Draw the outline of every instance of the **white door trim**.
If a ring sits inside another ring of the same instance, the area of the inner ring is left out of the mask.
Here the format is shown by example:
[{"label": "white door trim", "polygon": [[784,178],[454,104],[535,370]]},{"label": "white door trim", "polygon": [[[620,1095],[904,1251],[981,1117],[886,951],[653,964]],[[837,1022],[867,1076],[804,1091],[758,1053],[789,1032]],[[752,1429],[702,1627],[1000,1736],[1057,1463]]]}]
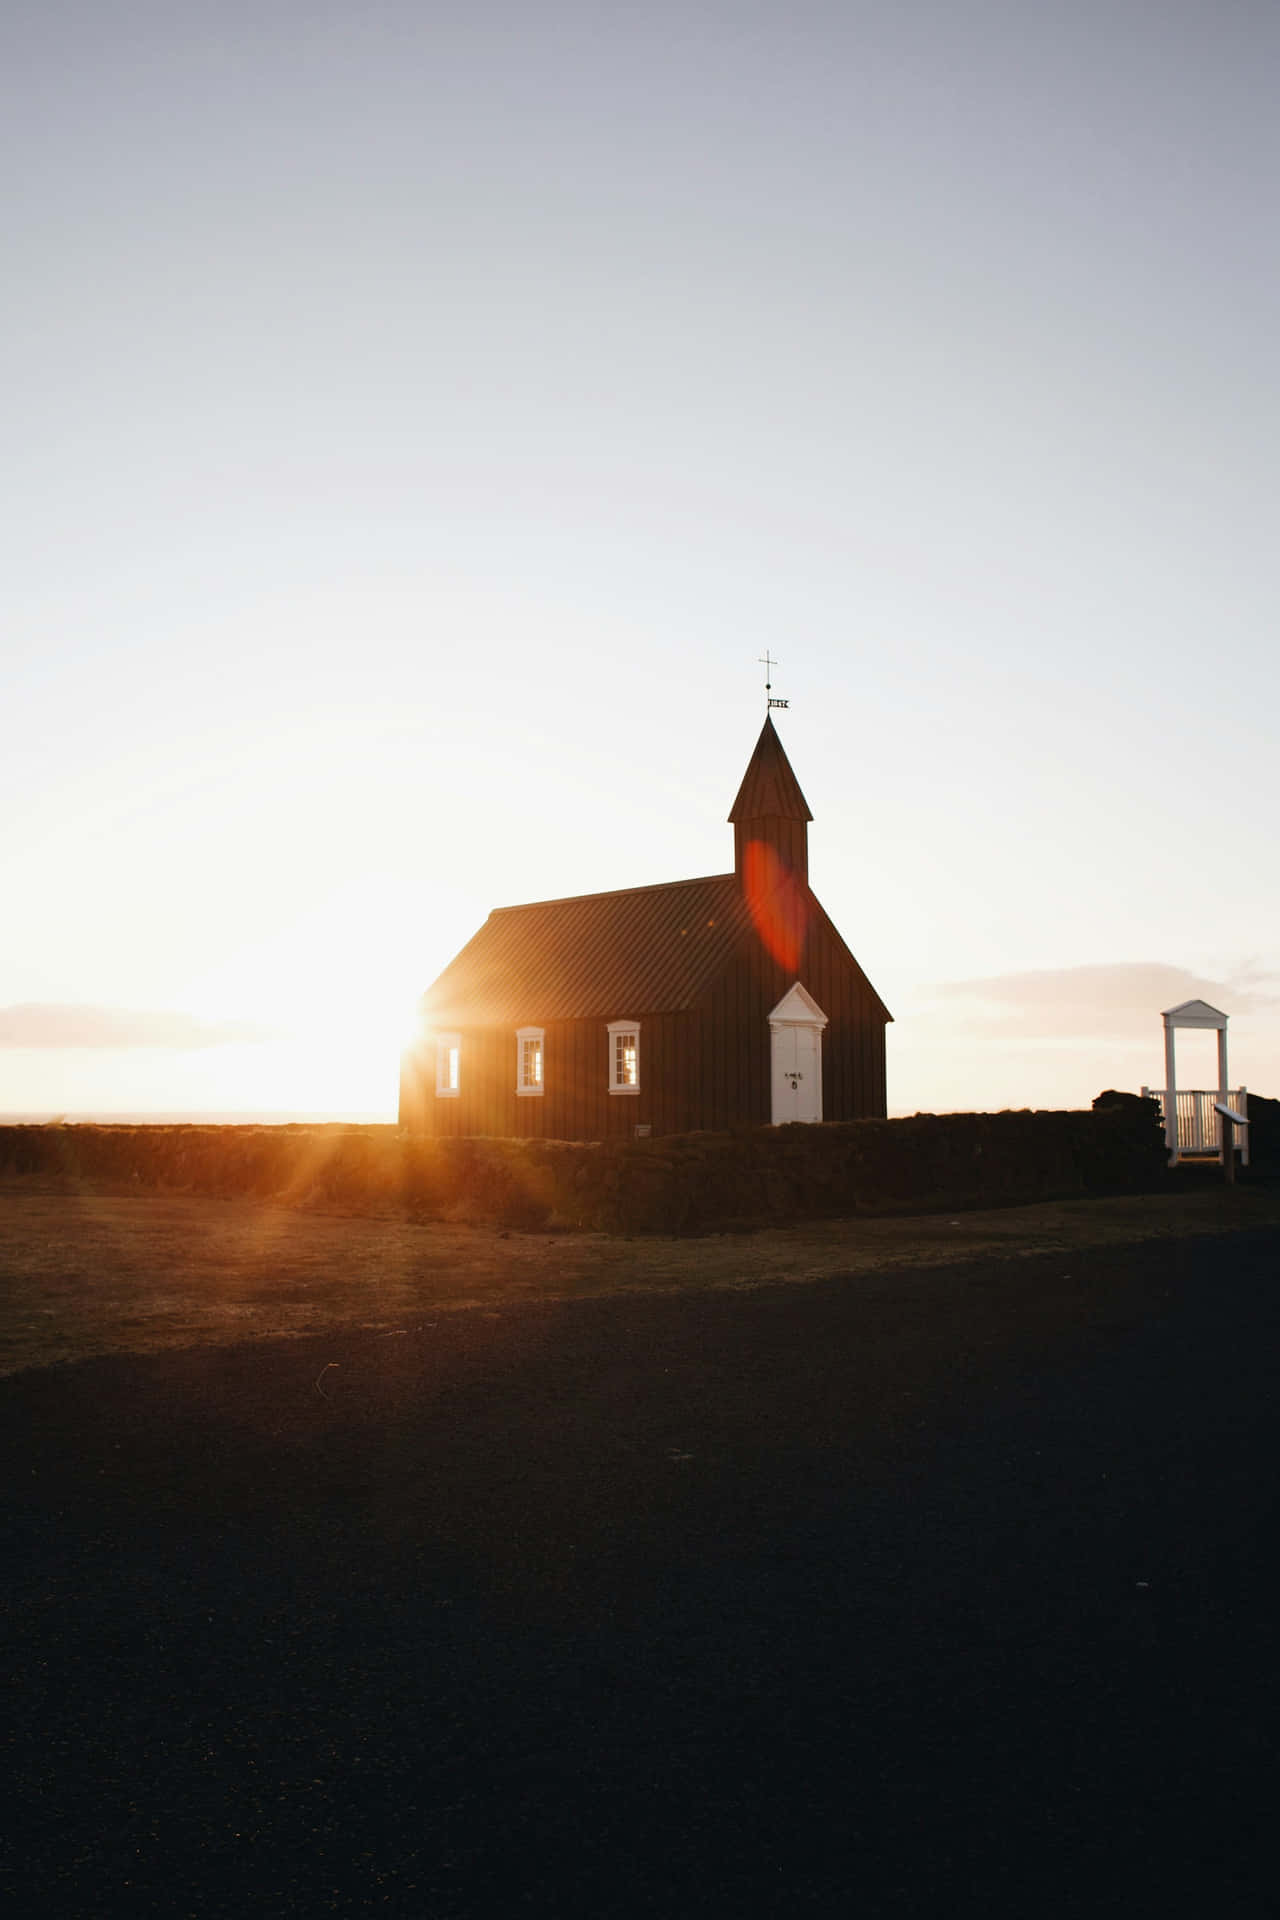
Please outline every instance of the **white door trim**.
[{"label": "white door trim", "polygon": [[815,1025],[823,1030],[828,1023],[828,1017],[802,983],[797,979],[768,1016],[770,1025]]},{"label": "white door trim", "polygon": [[[800,1117],[815,1122],[821,1122],[823,1115],[822,1070],[822,1035],[829,1018],[798,979],[768,1015],[771,1042],[770,1053],[771,1117],[774,1125]],[[783,1107],[779,1077],[779,1048],[782,1035],[796,1029],[805,1029],[812,1034],[814,1082],[804,1103],[810,1110],[802,1116],[790,1111],[791,1101]]]}]

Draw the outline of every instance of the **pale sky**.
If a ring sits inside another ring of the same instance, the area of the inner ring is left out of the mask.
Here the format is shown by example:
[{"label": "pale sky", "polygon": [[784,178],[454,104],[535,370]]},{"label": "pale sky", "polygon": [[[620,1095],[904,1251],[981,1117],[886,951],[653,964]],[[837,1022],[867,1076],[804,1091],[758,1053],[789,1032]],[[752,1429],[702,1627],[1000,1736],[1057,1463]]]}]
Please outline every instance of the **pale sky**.
[{"label": "pale sky", "polygon": [[[5,425],[0,480],[0,1112],[395,1113],[398,1040],[414,1000],[494,905],[723,871],[733,864],[727,813],[763,718],[762,653],[778,656],[779,731],[811,806],[811,881],[889,1008],[889,1110],[1072,1105],[1163,1077],[1160,1008],[1198,993],[1231,1014],[1232,1083],[1280,1095],[1280,901],[1275,862],[1280,280],[1280,13],[1270,0],[959,0],[615,5],[43,0],[0,26]],[[1178,1078],[1212,1085],[1212,1036],[1182,1035]]]}]

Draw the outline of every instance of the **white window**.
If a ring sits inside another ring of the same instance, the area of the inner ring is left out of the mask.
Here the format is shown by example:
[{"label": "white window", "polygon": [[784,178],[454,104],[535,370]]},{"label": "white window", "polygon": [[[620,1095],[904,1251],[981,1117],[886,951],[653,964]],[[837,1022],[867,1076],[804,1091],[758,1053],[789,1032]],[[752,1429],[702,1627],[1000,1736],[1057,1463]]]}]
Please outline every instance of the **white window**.
[{"label": "white window", "polygon": [[543,1095],[544,1090],[544,1029],[534,1027],[523,1027],[517,1031],[517,1094],[523,1096]]},{"label": "white window", "polygon": [[460,1065],[461,1035],[457,1033],[444,1033],[436,1035],[436,1097],[458,1097],[460,1090]]},{"label": "white window", "polygon": [[638,1094],[640,1090],[639,1052],[640,1042],[640,1029],[638,1021],[631,1020],[608,1022],[609,1075],[609,1094]]}]

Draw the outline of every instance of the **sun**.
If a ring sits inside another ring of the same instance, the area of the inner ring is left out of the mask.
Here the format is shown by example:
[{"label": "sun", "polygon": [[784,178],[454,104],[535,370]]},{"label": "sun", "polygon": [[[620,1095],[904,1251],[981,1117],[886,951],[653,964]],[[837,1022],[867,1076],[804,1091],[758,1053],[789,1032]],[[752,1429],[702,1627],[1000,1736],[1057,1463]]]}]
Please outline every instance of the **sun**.
[{"label": "sun", "polygon": [[396,1112],[401,1054],[420,1036],[421,936],[401,926],[400,891],[389,883],[364,880],[336,892],[305,915],[263,937],[247,939],[232,958],[198,982],[199,1009],[212,1017],[234,1015],[251,1022],[263,1033],[260,1045],[238,1049],[225,1063],[230,1106],[345,1112]]}]

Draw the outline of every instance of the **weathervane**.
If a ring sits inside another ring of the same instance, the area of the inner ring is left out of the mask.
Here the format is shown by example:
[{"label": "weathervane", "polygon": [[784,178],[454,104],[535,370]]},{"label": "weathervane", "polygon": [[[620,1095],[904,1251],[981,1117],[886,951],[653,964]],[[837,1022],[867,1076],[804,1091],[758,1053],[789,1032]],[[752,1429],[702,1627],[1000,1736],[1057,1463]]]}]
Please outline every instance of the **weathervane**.
[{"label": "weathervane", "polygon": [[773,658],[767,648],[765,656],[758,657],[758,663],[766,665],[766,692],[768,709],[789,709],[789,701],[785,699],[772,697],[771,692],[771,667],[780,663]]}]

